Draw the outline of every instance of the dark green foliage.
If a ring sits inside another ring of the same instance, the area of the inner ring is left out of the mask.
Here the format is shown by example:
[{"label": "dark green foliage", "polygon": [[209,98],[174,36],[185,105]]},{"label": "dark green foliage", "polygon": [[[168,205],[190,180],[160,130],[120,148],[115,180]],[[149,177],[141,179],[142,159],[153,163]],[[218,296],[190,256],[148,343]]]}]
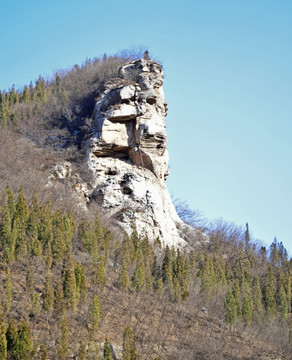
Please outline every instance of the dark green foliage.
[{"label": "dark green foliage", "polygon": [[88,319],[87,321],[88,327],[90,331],[94,331],[98,329],[99,323],[102,313],[99,300],[97,295],[96,295],[90,304],[88,310]]},{"label": "dark green foliage", "polygon": [[17,360],[29,360],[33,359],[35,352],[34,345],[31,337],[30,330],[30,329],[27,323],[23,320],[22,320],[17,332],[17,335],[16,340],[13,347],[12,354],[12,359]]},{"label": "dark green foliage", "polygon": [[48,360],[47,348],[46,347],[44,344],[40,344],[39,349],[39,359],[42,360]]},{"label": "dark green foliage", "polygon": [[7,327],[6,331],[7,349],[8,355],[12,355],[14,351],[17,337],[17,327],[16,323],[13,319],[9,319],[8,327]]},{"label": "dark green foliage", "polygon": [[137,249],[137,259],[136,266],[133,273],[132,281],[132,285],[133,287],[136,291],[140,291],[145,289],[146,282],[145,273],[145,267],[143,254],[141,248]]},{"label": "dark green foliage", "polygon": [[265,283],[264,296],[264,300],[267,313],[268,317],[274,317],[276,314],[276,302],[275,298],[276,288],[276,281],[273,269],[271,265],[269,265],[266,275]]},{"label": "dark green foliage", "polygon": [[74,261],[73,261],[71,252],[69,251],[64,258],[63,265],[62,273],[63,285],[63,290],[64,298],[66,302],[68,309],[72,310],[76,310],[77,304],[77,292],[76,285],[75,270]]},{"label": "dark green foliage", "polygon": [[5,360],[7,356],[7,345],[6,332],[6,328],[4,320],[4,315],[2,310],[0,306],[0,359],[1,359]]},{"label": "dark green foliage", "polygon": [[112,359],[111,354],[111,350],[110,345],[107,338],[106,337],[104,344],[103,356],[103,360],[110,360]]},{"label": "dark green foliage", "polygon": [[224,302],[225,315],[226,321],[232,325],[235,324],[237,315],[236,316],[237,311],[236,308],[236,303],[232,291],[228,291]]},{"label": "dark green foliage", "polygon": [[43,294],[43,306],[46,311],[50,311],[50,313],[53,309],[54,299],[54,291],[52,281],[52,275],[50,271],[48,269],[45,281],[45,288]]},{"label": "dark green foliage", "polygon": [[171,289],[172,287],[172,259],[171,252],[168,246],[166,246],[164,260],[163,258],[162,269],[162,279],[165,286]]},{"label": "dark green foliage", "polygon": [[126,258],[123,254],[122,259],[122,260],[119,272],[118,281],[118,285],[120,289],[127,289],[130,285],[130,281],[129,277],[127,264],[126,262]]},{"label": "dark green foliage", "polygon": [[139,359],[139,355],[137,350],[136,348],[136,344],[133,331],[131,330],[129,326],[127,326],[124,331],[123,342],[123,348],[122,350],[123,358],[121,359],[126,360],[137,360]]},{"label": "dark green foliage", "polygon": [[12,294],[11,275],[9,266],[6,270],[5,289],[2,300],[3,310],[4,308],[5,313],[8,313],[11,307],[12,295]]},{"label": "dark green foliage", "polygon": [[76,289],[77,301],[79,302],[83,302],[86,296],[87,292],[87,288],[85,271],[83,266],[81,263],[77,263],[75,267],[75,273],[76,285]]},{"label": "dark green foliage", "polygon": [[58,348],[57,346],[58,352],[58,360],[67,360],[69,359],[69,355],[68,336],[68,328],[67,319],[68,318],[64,317],[61,324],[61,331],[60,336],[58,342]]}]

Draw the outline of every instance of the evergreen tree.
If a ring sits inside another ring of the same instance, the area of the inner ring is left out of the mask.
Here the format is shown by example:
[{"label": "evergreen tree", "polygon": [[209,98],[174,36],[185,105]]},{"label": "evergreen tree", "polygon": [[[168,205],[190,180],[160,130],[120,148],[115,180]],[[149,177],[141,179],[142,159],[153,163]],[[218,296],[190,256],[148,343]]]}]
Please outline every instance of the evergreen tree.
[{"label": "evergreen tree", "polygon": [[163,293],[163,286],[164,286],[162,278],[158,278],[156,281],[155,288],[155,293],[159,296],[161,296]]},{"label": "evergreen tree", "polygon": [[235,324],[236,320],[236,314],[237,310],[236,309],[236,305],[233,293],[231,292],[233,291],[228,291],[224,302],[225,317],[227,322],[232,325]]},{"label": "evergreen tree", "polygon": [[132,285],[133,287],[136,291],[140,291],[145,289],[145,271],[144,258],[142,252],[142,251],[139,247],[137,255],[137,263],[133,273],[132,281]]},{"label": "evergreen tree", "polygon": [[27,85],[25,85],[22,93],[22,102],[25,103],[29,103],[30,101],[30,96],[29,91]]},{"label": "evergreen tree", "polygon": [[242,310],[241,306],[241,302],[240,298],[241,298],[239,282],[237,278],[234,282],[233,289],[232,287],[232,292],[234,299],[236,311],[236,314],[238,318],[241,318]]},{"label": "evergreen tree", "polygon": [[265,306],[267,313],[268,317],[274,317],[276,314],[276,302],[275,298],[276,286],[276,281],[273,269],[271,265],[270,264],[267,270],[265,282],[264,297]]},{"label": "evergreen tree", "polygon": [[64,296],[62,283],[59,281],[57,284],[54,296],[54,310],[56,314],[60,316],[61,315],[63,314],[65,309]]},{"label": "evergreen tree", "polygon": [[122,259],[122,260],[119,272],[118,280],[118,284],[119,288],[124,290],[125,289],[129,288],[130,284],[129,276],[127,267],[126,258],[123,254]]},{"label": "evergreen tree", "polygon": [[6,203],[3,210],[2,214],[1,231],[0,229],[1,234],[1,238],[3,253],[4,258],[7,262],[11,262],[14,258],[15,250],[15,243],[14,239],[15,239],[12,232],[12,221],[10,208],[8,203]]},{"label": "evergreen tree", "polygon": [[15,320],[10,318],[8,324],[6,331],[7,348],[8,360],[10,356],[12,358],[15,348],[15,346],[17,338],[17,326],[15,322]]},{"label": "evergreen tree", "polygon": [[87,288],[85,271],[83,266],[81,263],[77,263],[75,267],[75,271],[76,287],[77,301],[79,302],[83,302],[86,296],[87,292]]},{"label": "evergreen tree", "polygon": [[284,285],[287,296],[287,303],[288,313],[291,313],[291,309],[292,301],[291,297],[292,293],[292,287],[291,285],[292,277],[289,271],[287,271],[285,278],[285,283]]},{"label": "evergreen tree", "polygon": [[246,325],[250,325],[252,321],[252,309],[250,304],[250,300],[246,297],[243,297],[242,306],[242,315],[243,321],[244,321]]},{"label": "evergreen tree", "polygon": [[129,326],[127,326],[124,331],[123,340],[123,349],[122,347],[123,360],[139,360],[139,355],[136,348],[136,343],[134,338],[134,334],[132,330],[131,330]]},{"label": "evergreen tree", "polygon": [[103,360],[110,360],[112,359],[111,354],[111,350],[110,345],[107,338],[106,337],[104,344],[103,356]]},{"label": "evergreen tree", "polygon": [[86,344],[84,342],[80,342],[79,350],[77,359],[80,360],[87,360],[87,355]]},{"label": "evergreen tree", "polygon": [[7,356],[7,347],[6,332],[6,328],[4,320],[4,316],[1,306],[0,308],[0,359],[6,360]]},{"label": "evergreen tree", "polygon": [[253,281],[252,295],[253,305],[253,318],[257,321],[258,321],[262,320],[263,316],[263,309],[262,298],[262,294],[259,277],[257,276],[256,276]]},{"label": "evergreen tree", "polygon": [[36,218],[36,215],[34,211],[31,211],[29,217],[27,229],[27,233],[29,238],[29,248],[32,255],[37,257],[42,255],[42,245],[39,239],[38,238],[38,226]]},{"label": "evergreen tree", "polygon": [[75,268],[74,266],[71,252],[69,251],[66,257],[63,262],[62,276],[63,280],[63,288],[64,298],[66,301],[68,309],[75,311],[77,306],[77,294],[76,287]]},{"label": "evergreen tree", "polygon": [[43,295],[43,306],[45,310],[50,312],[53,310],[54,298],[54,291],[52,281],[52,276],[50,270],[48,270],[47,273],[45,281],[45,287]]},{"label": "evergreen tree", "polygon": [[106,272],[104,262],[105,264],[105,259],[101,257],[100,257],[97,265],[96,266],[96,278],[95,280],[96,284],[102,288],[106,283]]},{"label": "evergreen tree", "polygon": [[244,239],[245,237],[245,250],[248,252],[250,249],[250,239],[249,228],[248,223],[246,223],[246,227],[245,234]]},{"label": "evergreen tree", "polygon": [[46,346],[42,343],[41,345],[40,343],[39,350],[39,360],[48,360],[48,357],[47,350]]},{"label": "evergreen tree", "polygon": [[67,360],[69,359],[69,355],[68,336],[68,328],[67,319],[64,315],[64,317],[61,324],[61,333],[58,342],[57,351],[58,349],[58,360]]},{"label": "evergreen tree", "polygon": [[30,329],[27,323],[23,320],[22,321],[17,332],[17,336],[12,354],[13,354],[13,359],[18,360],[29,360],[33,359],[35,353],[34,346],[31,336],[30,331]]},{"label": "evergreen tree", "polygon": [[92,332],[97,329],[98,329],[99,323],[102,313],[99,300],[97,294],[89,306],[88,313],[88,319],[87,321],[89,330]]},{"label": "evergreen tree", "polygon": [[7,313],[10,311],[12,299],[12,291],[11,278],[10,269],[11,268],[7,267],[6,271],[5,290],[3,296],[2,302],[5,313]]},{"label": "evergreen tree", "polygon": [[48,268],[49,269],[51,269],[53,260],[52,254],[51,241],[48,241],[46,246],[45,255],[45,261]]},{"label": "evergreen tree", "polygon": [[53,256],[54,261],[59,262],[63,260],[67,249],[66,242],[66,238],[65,227],[62,214],[60,210],[58,209],[55,213],[53,217],[52,225],[53,239],[51,244]]},{"label": "evergreen tree", "polygon": [[279,302],[279,312],[281,319],[286,319],[288,316],[288,308],[286,292],[285,293],[284,285],[280,283],[279,286],[278,294]]},{"label": "evergreen tree", "polygon": [[32,313],[35,315],[39,315],[41,311],[41,297],[40,293],[36,292],[33,292],[31,295],[31,301]]},{"label": "evergreen tree", "polygon": [[162,278],[164,285],[165,286],[170,289],[172,288],[172,259],[171,252],[168,246],[166,246],[164,260],[163,258],[162,269]]}]

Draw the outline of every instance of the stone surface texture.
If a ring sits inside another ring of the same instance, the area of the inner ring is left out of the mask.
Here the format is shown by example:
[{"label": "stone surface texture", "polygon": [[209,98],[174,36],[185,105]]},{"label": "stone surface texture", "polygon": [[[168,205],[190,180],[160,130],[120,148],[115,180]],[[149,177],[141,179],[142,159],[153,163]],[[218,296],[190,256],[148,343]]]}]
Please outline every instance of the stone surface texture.
[{"label": "stone surface texture", "polygon": [[155,241],[158,237],[163,245],[182,247],[186,245],[181,229],[187,227],[177,215],[168,192],[165,182],[169,173],[168,164],[167,137],[165,119],[167,112],[167,105],[164,98],[163,85],[163,71],[161,65],[152,59],[139,59],[125,65],[119,71],[120,77],[107,82],[95,105],[93,116],[94,121],[91,136],[85,144],[87,154],[86,159],[88,167],[93,175],[93,183],[89,194],[89,200],[96,200],[106,211],[126,232],[130,233],[134,218],[139,235],[147,235],[150,241]]}]

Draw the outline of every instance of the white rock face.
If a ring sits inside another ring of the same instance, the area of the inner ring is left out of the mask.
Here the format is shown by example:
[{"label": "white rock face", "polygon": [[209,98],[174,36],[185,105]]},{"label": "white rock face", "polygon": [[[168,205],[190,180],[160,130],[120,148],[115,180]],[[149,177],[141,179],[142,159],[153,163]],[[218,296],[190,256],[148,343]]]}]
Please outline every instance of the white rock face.
[{"label": "white rock face", "polygon": [[176,213],[165,184],[166,179],[169,173],[168,164],[167,137],[165,119],[167,108],[163,91],[163,72],[161,66],[153,60],[140,59],[127,64],[120,69],[120,79],[114,79],[105,84],[105,88],[94,108],[94,125],[93,134],[86,144],[87,152],[87,163],[94,176],[93,190],[90,195],[90,199],[95,199],[110,215],[116,219],[126,232],[131,233],[131,227],[133,216],[135,219],[138,233],[147,235],[150,241],[154,241],[158,236],[163,245],[185,246],[187,242],[181,237],[179,229],[185,226]]}]

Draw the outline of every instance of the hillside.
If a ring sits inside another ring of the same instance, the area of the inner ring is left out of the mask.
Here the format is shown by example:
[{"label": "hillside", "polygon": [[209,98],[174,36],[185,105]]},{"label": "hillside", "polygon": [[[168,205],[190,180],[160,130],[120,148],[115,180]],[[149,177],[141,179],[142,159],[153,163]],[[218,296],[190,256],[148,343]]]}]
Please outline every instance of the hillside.
[{"label": "hillside", "polygon": [[[158,236],[155,230],[163,228],[154,222],[155,212],[147,214],[155,205],[150,195],[145,204],[135,196],[135,182],[143,183],[142,175],[148,179],[147,190],[154,184],[160,197],[165,191],[164,183],[167,172],[166,135],[163,129],[166,112],[161,87],[164,79],[159,64],[138,54],[90,60],[65,72],[58,72],[54,79],[46,81],[41,77],[35,83],[18,90],[14,88],[0,94],[1,112],[0,178],[1,196],[0,241],[0,288],[1,300],[0,323],[0,359],[248,359],[290,359],[292,350],[291,294],[292,264],[282,243],[275,241],[268,250],[254,243],[247,226],[243,229],[224,223],[199,227],[180,211],[181,217],[193,225],[187,225],[171,211],[162,210],[176,224]],[[128,200],[126,221],[115,209],[117,199],[105,202],[108,183],[112,186],[109,193],[114,195],[119,182],[123,191],[122,207]],[[106,162],[104,175],[93,175],[92,167],[88,167],[89,148],[97,159],[97,165]],[[121,77],[121,69],[130,69],[131,78]],[[107,137],[105,130],[118,131],[118,137]],[[122,164],[131,175],[127,182],[121,169]],[[132,74],[137,64],[145,66],[141,76],[141,68]],[[173,209],[163,196],[165,209]],[[126,144],[116,143],[127,134]],[[153,133],[149,120],[156,118]],[[121,95],[126,86],[131,95]]]}]

